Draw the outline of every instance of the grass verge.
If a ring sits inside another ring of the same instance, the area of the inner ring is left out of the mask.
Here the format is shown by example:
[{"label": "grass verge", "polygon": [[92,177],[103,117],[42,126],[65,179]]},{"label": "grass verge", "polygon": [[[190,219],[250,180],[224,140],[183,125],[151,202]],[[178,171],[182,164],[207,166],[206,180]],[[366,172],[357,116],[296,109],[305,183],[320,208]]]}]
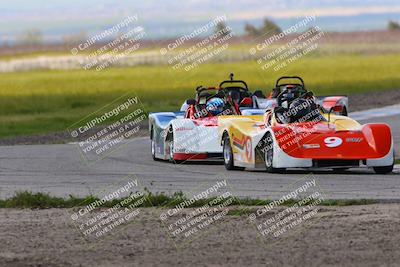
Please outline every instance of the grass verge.
[{"label": "grass verge", "polygon": [[229,73],[234,72],[236,78],[245,80],[252,91],[260,89],[266,93],[272,89],[277,78],[283,75],[298,75],[304,78],[307,87],[318,95],[335,94],[351,94],[371,91],[393,89],[397,88],[400,83],[398,72],[400,68],[400,54],[376,55],[364,55],[350,54],[348,55],[316,56],[306,56],[278,71],[269,70],[265,72],[255,61],[231,62],[203,64],[191,71],[175,70],[170,66],[140,66],[129,68],[110,68],[100,72],[82,70],[37,71],[6,73],[0,73],[0,138],[9,136],[41,134],[65,130],[74,123],[126,93],[133,93],[138,95],[146,110],[151,112],[156,111],[170,111],[177,110],[186,98],[193,98],[196,86],[200,85],[209,86],[217,86],[221,80],[227,79]]},{"label": "grass verge", "polygon": [[[84,206],[97,200],[100,198],[89,196],[85,198],[79,198],[71,195],[67,198],[54,197],[46,193],[34,193],[27,191],[22,192],[18,192],[12,197],[4,200],[0,200],[0,208],[29,208],[34,209],[57,208],[71,208],[80,206]],[[140,207],[172,207],[176,204],[177,200],[183,200],[187,199],[182,193],[178,193],[168,196],[162,193],[155,194],[149,193],[146,201]],[[322,206],[337,206],[364,205],[374,204],[378,201],[366,199],[361,199],[359,200],[326,200],[321,203]],[[231,205],[232,206],[261,206],[266,205],[272,202],[272,200],[265,200],[245,198],[235,198]],[[210,202],[214,198],[207,198],[195,202],[189,207],[200,207]],[[113,207],[124,199],[114,199],[113,201],[105,202],[101,207]],[[233,210],[229,213],[232,215],[238,215],[243,214],[247,211],[241,210]],[[282,206],[289,206],[294,204],[300,200],[291,200],[283,203]]]}]

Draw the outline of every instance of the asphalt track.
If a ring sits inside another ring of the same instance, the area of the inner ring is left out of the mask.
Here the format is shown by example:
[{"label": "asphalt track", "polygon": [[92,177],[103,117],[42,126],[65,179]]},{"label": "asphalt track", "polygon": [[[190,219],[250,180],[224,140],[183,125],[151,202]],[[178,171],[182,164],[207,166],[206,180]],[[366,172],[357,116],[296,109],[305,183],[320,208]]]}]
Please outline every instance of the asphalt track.
[{"label": "asphalt track", "polygon": [[[291,185],[307,178],[315,178],[319,187],[324,193],[326,198],[335,199],[377,199],[391,201],[400,201],[400,167],[396,166],[393,174],[385,175],[378,175],[368,169],[352,169],[342,174],[337,174],[331,171],[315,171],[310,177],[310,171],[292,170],[285,174],[270,174],[260,171],[226,171],[223,165],[219,163],[203,163],[174,165],[166,162],[152,161],[149,148],[150,143],[148,138],[137,138],[124,143],[120,148],[104,158],[88,165],[82,159],[76,144],[44,145],[27,145],[5,146],[0,147],[0,198],[6,198],[11,196],[17,191],[29,190],[35,192],[47,192],[53,195],[66,197],[70,194],[77,196],[86,196],[90,194],[101,195],[101,191],[114,184],[119,184],[126,180],[127,176],[134,175],[142,186],[153,192],[163,192],[169,194],[179,191],[189,195],[193,194],[199,186],[212,185],[222,177],[226,178],[230,193],[243,197],[277,199],[292,189]],[[391,125],[394,137],[396,152],[399,156],[400,133],[399,106],[393,106],[382,109],[376,109],[369,116],[364,112],[351,113],[363,122],[385,122]]]}]

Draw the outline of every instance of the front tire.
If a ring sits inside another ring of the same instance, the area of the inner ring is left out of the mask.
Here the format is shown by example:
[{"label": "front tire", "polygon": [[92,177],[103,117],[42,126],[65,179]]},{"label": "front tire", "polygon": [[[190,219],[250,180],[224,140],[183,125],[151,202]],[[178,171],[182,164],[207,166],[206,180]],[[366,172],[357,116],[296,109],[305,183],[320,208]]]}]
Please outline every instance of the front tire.
[{"label": "front tire", "polygon": [[174,148],[174,144],[173,139],[168,141],[169,155],[169,162],[174,163],[175,163],[174,156],[174,152],[173,154]]},{"label": "front tire", "polygon": [[151,127],[151,132],[150,136],[151,142],[151,151],[152,159],[155,161],[159,161],[160,159],[156,157],[156,143],[154,139],[155,139],[155,131],[153,127]]},{"label": "front tire", "polygon": [[155,142],[153,137],[151,140],[151,150],[152,158],[154,161],[158,161],[160,159],[156,158],[155,152],[156,154],[155,150],[156,152],[156,147]]},{"label": "front tire", "polygon": [[234,165],[233,151],[231,146],[229,137],[227,136],[225,136],[223,140],[223,151],[224,161],[224,165],[227,170],[244,170],[244,167],[239,167]]},{"label": "front tire", "polygon": [[266,138],[265,157],[264,156],[265,161],[266,171],[269,173],[279,173],[284,171],[286,169],[282,168],[274,168],[273,165],[274,149],[274,145],[271,133],[267,133]]}]

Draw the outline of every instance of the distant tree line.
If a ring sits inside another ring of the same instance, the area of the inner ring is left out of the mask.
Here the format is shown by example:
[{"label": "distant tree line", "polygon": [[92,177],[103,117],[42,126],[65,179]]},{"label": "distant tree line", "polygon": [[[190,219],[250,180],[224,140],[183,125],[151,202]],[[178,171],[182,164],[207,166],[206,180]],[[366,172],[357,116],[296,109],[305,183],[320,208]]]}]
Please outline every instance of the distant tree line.
[{"label": "distant tree line", "polygon": [[[264,18],[263,24],[262,26],[258,28],[248,23],[246,23],[245,28],[245,34],[254,37],[261,36],[267,34],[269,35],[278,34],[282,32],[282,30],[277,24],[270,20],[266,18],[265,20]],[[215,32],[223,31],[225,28],[225,32],[230,33],[230,30],[226,31],[226,29],[229,29],[224,22],[220,22],[216,25],[215,30]]]},{"label": "distant tree line", "polygon": [[389,21],[388,24],[387,28],[392,31],[394,30],[398,30],[396,31],[400,30],[400,24],[398,22],[394,21]]},{"label": "distant tree line", "polygon": [[270,20],[266,18],[265,18],[262,26],[258,28],[248,23],[246,23],[245,27],[245,31],[246,35],[252,36],[255,37],[265,35],[271,35],[278,34],[282,32],[282,30],[277,24]]},{"label": "distant tree line", "polygon": [[[264,35],[272,35],[281,33],[282,29],[275,23],[271,19],[265,18],[262,25],[259,27],[246,23],[244,28],[245,34],[249,36],[256,37]],[[29,29],[21,33],[17,39],[17,43],[22,44],[35,45],[39,45],[43,44],[43,35],[41,31],[37,29]],[[80,32],[78,33],[69,35],[63,37],[63,43],[67,44],[76,43],[83,40],[87,39],[87,34],[84,32]],[[215,28],[215,32],[222,32],[224,36],[231,33],[230,28],[223,22],[219,22]],[[387,25],[387,29],[391,31],[400,31],[400,23],[396,21],[390,20]]]}]

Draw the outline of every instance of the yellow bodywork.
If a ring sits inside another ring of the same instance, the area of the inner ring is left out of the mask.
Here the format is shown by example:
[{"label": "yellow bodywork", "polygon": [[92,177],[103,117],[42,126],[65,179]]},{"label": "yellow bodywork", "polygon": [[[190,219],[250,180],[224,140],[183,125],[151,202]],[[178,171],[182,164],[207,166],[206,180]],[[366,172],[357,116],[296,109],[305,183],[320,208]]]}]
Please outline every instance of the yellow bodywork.
[{"label": "yellow bodywork", "polygon": [[[270,125],[266,125],[264,121],[265,115],[272,111],[267,111],[267,113],[263,115],[237,116],[223,116],[219,117],[218,125],[219,129],[219,137],[222,145],[224,135],[228,134],[234,157],[235,165],[247,167],[257,167],[258,164],[263,164],[257,156],[255,151],[255,147],[268,130],[269,126],[279,124],[276,120],[275,116],[271,116]],[[330,125],[334,125],[337,131],[348,130],[358,130],[362,127],[358,122],[348,117],[336,115],[330,115]],[[327,121],[328,119],[328,114],[323,114]],[[329,122],[321,122],[327,124]]]}]

